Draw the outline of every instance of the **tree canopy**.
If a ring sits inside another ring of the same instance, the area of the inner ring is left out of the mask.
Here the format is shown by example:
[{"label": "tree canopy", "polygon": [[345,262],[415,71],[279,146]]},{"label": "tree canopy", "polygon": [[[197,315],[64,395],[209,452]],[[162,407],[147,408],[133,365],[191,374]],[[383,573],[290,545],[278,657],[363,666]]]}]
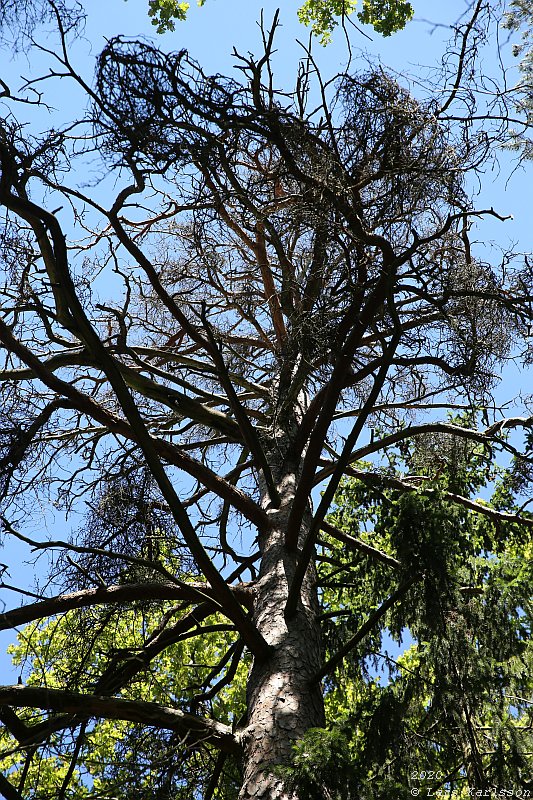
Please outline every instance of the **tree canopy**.
[{"label": "tree canopy", "polygon": [[[524,90],[521,94],[516,109],[521,117],[526,119],[528,129],[533,121],[533,106],[531,98],[531,92],[527,90],[530,86],[533,72],[533,10],[530,4],[521,0],[513,0],[510,5],[503,25],[513,33],[520,33],[521,37],[520,41],[515,43],[514,52],[520,59],[521,84]],[[533,149],[530,136],[524,134],[522,126],[517,125],[512,146],[528,159],[533,158]]]},{"label": "tree canopy", "polygon": [[[338,25],[338,21],[342,20],[355,12],[360,23],[372,25],[375,30],[384,36],[388,36],[403,28],[413,15],[413,9],[410,3],[403,0],[388,0],[382,3],[375,0],[361,0],[360,11],[357,10],[357,0],[306,0],[297,12],[301,22],[310,27],[313,34],[325,44],[330,40],[333,29]],[[149,0],[149,13],[159,33],[175,29],[175,20],[185,21],[190,3],[177,0]],[[198,6],[203,6],[207,0],[197,0]]]},{"label": "tree canopy", "polygon": [[[444,434],[388,451],[383,472],[369,484],[369,465],[361,462],[339,490],[319,544],[318,568],[327,670],[325,682],[326,727],[310,729],[295,746],[293,763],[285,769],[286,781],[306,798],[408,798],[417,789],[467,798],[470,788],[502,787],[526,796],[531,787],[533,656],[531,641],[532,542],[530,532],[510,517],[519,513],[516,496],[528,481],[521,462],[498,470],[488,448]],[[72,741],[65,733],[51,737],[38,757],[16,748],[6,731],[2,745],[13,780],[33,789],[32,797],[56,797],[69,784],[69,797],[130,797],[132,785],[141,797],[190,797],[198,791],[208,795],[216,774],[219,798],[236,798],[240,779],[235,753],[220,741],[225,766],[218,771],[214,755],[205,747],[176,762],[176,733],[165,735],[161,709],[154,705],[153,716],[161,731],[140,735],[136,715],[116,702],[118,721],[111,716],[82,726]],[[63,614],[48,622],[27,624],[11,651],[17,665],[27,673],[27,687],[46,685],[50,696],[67,682],[77,692],[101,676],[101,652],[120,642],[123,657],[145,649],[144,630],[157,627],[160,613],[172,614],[172,603],[134,605],[113,613],[97,605],[81,607],[81,594],[65,598]],[[183,626],[181,637],[164,649],[154,647],[149,667],[140,671],[120,697],[136,701],[141,712],[148,703],[166,705],[170,696],[195,713],[208,708],[221,730],[246,713],[245,684],[250,663],[220,615],[206,616],[202,637],[187,636]],[[496,487],[489,506],[494,516],[484,517],[452,502],[457,493],[472,499],[489,482]],[[400,655],[390,655],[390,634],[397,640],[412,638]],[[67,747],[78,752],[75,769],[63,756]],[[40,710],[26,714],[25,725],[40,720]],[[345,659],[330,668],[340,649],[344,648]],[[31,605],[25,608],[26,619],[38,615]],[[191,729],[184,729],[191,744],[195,741]]]},{"label": "tree canopy", "polygon": [[[292,89],[277,86],[272,62],[278,18],[263,34],[261,55],[237,54],[233,75],[210,74],[185,50],[168,53],[144,38],[110,37],[96,61],[94,79],[77,71],[70,53],[79,43],[79,15],[53,2],[46,7],[57,39],[43,39],[30,17],[20,37],[40,55],[22,89],[3,81],[0,163],[1,251],[0,488],[2,536],[48,558],[48,572],[30,589],[2,582],[4,595],[18,590],[26,599],[1,613],[0,628],[20,631],[13,651],[22,683],[0,687],[2,794],[9,800],[57,798],[139,798],[251,800],[401,798],[420,792],[531,791],[531,482],[533,419],[527,397],[519,414],[499,380],[509,366],[530,367],[533,283],[530,259],[513,250],[483,252],[476,242],[486,220],[503,225],[508,217],[490,203],[477,206],[471,187],[494,163],[496,150],[514,140],[508,112],[520,96],[479,77],[479,50],[493,16],[480,0],[462,25],[432,85],[411,87],[378,63],[323,79],[311,52],[304,55]],[[47,505],[84,520],[66,533],[45,531]],[[53,88],[68,82],[84,101],[52,113]]]}]

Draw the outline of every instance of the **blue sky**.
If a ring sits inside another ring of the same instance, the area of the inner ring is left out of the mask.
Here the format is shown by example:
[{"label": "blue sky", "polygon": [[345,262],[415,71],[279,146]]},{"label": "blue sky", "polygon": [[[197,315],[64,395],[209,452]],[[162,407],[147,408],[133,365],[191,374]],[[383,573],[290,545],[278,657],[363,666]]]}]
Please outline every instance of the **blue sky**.
[{"label": "blue sky", "polygon": [[[185,47],[207,72],[231,73],[238,66],[232,52],[234,48],[242,54],[261,52],[261,35],[258,23],[262,12],[267,28],[281,0],[206,0],[204,8],[198,8],[192,1],[187,22],[177,23],[175,31],[158,37],[147,15],[148,0],[92,0],[84,35],[73,49],[73,63],[90,80],[94,70],[94,59],[108,39],[116,35],[151,37],[162,49],[179,50]],[[384,39],[365,26],[366,37],[348,25],[353,56],[352,70],[364,69],[366,59],[378,60],[401,75],[427,78],[439,63],[453,23],[464,15],[471,0],[448,0],[444,3],[436,3],[432,0],[417,0],[415,18],[403,31]],[[528,170],[520,168],[509,178],[513,170],[513,156],[501,154],[502,169],[484,177],[481,199],[484,205],[493,205],[503,215],[513,214],[514,219],[504,224],[489,221],[483,225],[482,239],[485,243],[493,239],[503,246],[509,242],[520,242],[520,249],[531,250],[531,210],[529,201]],[[276,38],[275,75],[279,87],[290,90],[294,86],[297,64],[305,53],[297,41],[308,43],[308,31],[296,19],[297,0],[281,3],[280,26]],[[313,54],[325,79],[346,67],[348,55],[343,32],[337,28],[330,46],[324,48],[316,40],[313,45]],[[58,84],[51,95],[60,117],[65,109],[68,115],[78,100],[71,84],[65,80]],[[31,66],[23,54],[11,64],[5,53],[4,72],[14,77],[35,72],[36,58],[31,54]],[[488,73],[495,70],[497,49],[491,48],[484,55]],[[511,45],[505,43],[506,33],[502,32],[503,56],[509,66],[517,62],[511,55]],[[412,83],[412,91],[417,91],[416,83]],[[510,82],[517,76],[510,73]]]},{"label": "blue sky", "polygon": [[[187,22],[177,24],[174,32],[158,36],[147,15],[147,0],[93,0],[86,30],[86,43],[80,42],[79,64],[92,73],[91,53],[96,56],[106,39],[118,34],[136,36],[140,34],[151,37],[166,50],[188,49],[191,55],[200,62],[206,71],[230,73],[237,68],[232,48],[243,54],[261,52],[261,34],[258,22],[262,13],[267,28],[277,9],[281,5],[280,26],[276,37],[275,74],[279,86],[290,90],[294,85],[297,65],[304,52],[298,41],[308,44],[308,31],[297,21],[298,0],[282,3],[278,0],[206,0],[204,8],[198,8],[192,1]],[[384,39],[365,25],[365,36],[348,24],[353,57],[352,70],[364,69],[366,58],[378,60],[401,75],[427,77],[440,62],[445,43],[450,37],[450,27],[466,13],[471,4],[470,0],[449,0],[439,3],[432,0],[418,0],[415,4],[415,18],[403,31]],[[513,214],[513,220],[504,224],[491,221],[484,223],[481,235],[486,247],[489,240],[494,240],[503,246],[511,242],[520,242],[520,249],[532,250],[531,223],[532,219],[527,169],[520,168],[509,178],[514,166],[514,156],[501,154],[502,171],[486,175],[480,200],[486,205],[493,206],[504,215]],[[338,27],[330,45],[324,48],[316,40],[313,45],[313,54],[324,77],[330,77],[347,66],[348,54],[343,31]],[[507,33],[501,32],[502,54],[509,67],[517,62],[511,55],[511,45],[505,43]],[[492,47],[483,56],[489,73],[496,68],[496,48]],[[516,78],[516,73],[510,72],[510,82]]]},{"label": "blue sky", "polygon": [[[90,12],[84,36],[75,47],[74,62],[87,77],[92,76],[94,59],[107,39],[118,34],[130,36],[143,35],[153,37],[164,49],[179,50],[185,47],[203,66],[207,72],[231,72],[236,65],[232,52],[234,46],[242,54],[261,51],[261,35],[258,24],[262,7],[265,23],[270,23],[280,0],[208,0],[202,10],[192,5],[187,23],[177,23],[176,31],[158,38],[147,16],[148,0],[89,0]],[[417,0],[416,17],[406,30],[386,40],[370,31],[371,41],[349,26],[355,69],[368,57],[379,60],[399,73],[426,76],[439,62],[444,43],[450,32],[449,25],[455,22],[469,5],[463,0],[448,0],[444,3],[436,3],[432,0]],[[494,241],[503,247],[518,242],[518,250],[531,251],[532,223],[529,186],[530,172],[522,167],[513,173],[513,156],[502,154],[500,171],[486,174],[479,202],[485,207],[493,206],[503,215],[513,214],[514,220],[502,224],[490,221],[478,226],[479,248],[488,259]],[[297,63],[304,53],[296,38],[307,43],[308,34],[296,19],[297,3],[290,1],[282,6],[274,65],[279,86],[290,90],[294,84]],[[312,50],[325,78],[346,67],[347,51],[342,31],[337,30],[332,44],[325,49],[315,42]],[[11,572],[12,583],[22,580],[29,583],[34,567],[21,564],[26,557],[20,548],[6,547],[0,554],[0,562],[16,563]],[[68,113],[78,100],[65,81],[54,95],[58,116]],[[521,388],[527,390],[526,375],[511,369],[506,376],[506,395],[514,394]],[[35,68],[22,56],[8,64],[7,70],[12,76],[27,75]],[[17,603],[13,594],[2,593],[8,608]],[[12,638],[11,634],[1,634],[0,649]],[[510,46],[505,46],[504,55],[511,64]],[[488,69],[496,53],[487,55]],[[56,518],[49,514],[50,526],[54,527]],[[439,24],[436,28],[423,20],[430,20]],[[10,55],[6,53],[3,59],[7,65]],[[51,531],[41,531],[43,538]],[[44,561],[38,570],[44,572]],[[0,655],[0,664],[6,664]]]}]

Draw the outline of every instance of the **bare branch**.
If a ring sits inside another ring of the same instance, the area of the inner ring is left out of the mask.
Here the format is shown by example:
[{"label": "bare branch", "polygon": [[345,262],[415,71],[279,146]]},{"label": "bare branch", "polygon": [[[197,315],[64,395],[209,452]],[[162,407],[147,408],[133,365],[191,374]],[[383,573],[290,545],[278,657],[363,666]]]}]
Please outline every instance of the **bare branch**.
[{"label": "bare branch", "polygon": [[[213,591],[208,585],[164,583],[147,583],[145,584],[128,584],[91,589],[45,599],[40,602],[25,605],[0,614],[0,630],[6,630],[36,620],[67,612],[75,609],[89,607],[95,605],[152,600],[184,600],[197,601],[209,596]],[[249,608],[252,601],[251,587],[248,583],[230,587],[237,598]],[[221,609],[217,603],[216,608]]]},{"label": "bare branch", "polygon": [[122,720],[161,728],[178,732],[190,746],[202,742],[209,743],[225,752],[237,754],[241,751],[239,744],[229,727],[215,721],[184,713],[179,710],[144,701],[134,701],[103,696],[77,693],[55,689],[15,685],[0,687],[0,703],[22,708],[32,707],[50,711],[79,715],[83,718],[98,718]]}]

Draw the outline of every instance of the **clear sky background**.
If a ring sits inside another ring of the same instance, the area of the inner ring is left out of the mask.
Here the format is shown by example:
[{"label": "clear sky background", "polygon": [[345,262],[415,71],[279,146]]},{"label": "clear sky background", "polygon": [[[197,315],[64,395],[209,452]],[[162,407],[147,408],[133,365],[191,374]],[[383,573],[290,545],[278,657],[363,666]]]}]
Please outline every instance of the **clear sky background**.
[{"label": "clear sky background", "polygon": [[[187,23],[177,23],[175,32],[158,37],[147,16],[147,0],[86,0],[90,9],[84,36],[75,44],[73,62],[89,80],[94,72],[94,60],[108,38],[117,35],[152,37],[163,49],[176,50],[187,49],[206,71],[230,74],[237,67],[232,52],[234,47],[242,54],[261,53],[261,35],[258,23],[262,11],[267,28],[281,0],[208,0],[203,8],[191,7]],[[378,60],[400,74],[427,77],[440,62],[445,42],[451,34],[450,25],[460,18],[470,4],[464,0],[414,0],[416,16],[406,29],[386,40],[367,29],[371,41],[348,24],[353,57],[351,70],[365,69],[366,59]],[[532,177],[531,164],[515,168],[514,155],[501,154],[501,169],[486,174],[479,201],[483,207],[493,206],[503,215],[513,214],[514,219],[505,223],[487,221],[477,226],[476,236],[481,257],[488,259],[497,253],[491,242],[504,248],[513,242],[520,251],[531,252],[533,223],[529,185]],[[308,33],[296,18],[297,0],[291,0],[282,5],[274,65],[278,87],[289,90],[294,87],[298,61],[305,55],[297,40],[308,43]],[[342,29],[336,29],[332,44],[323,49],[315,40],[313,52],[323,76],[327,79],[346,67],[348,53]],[[31,587],[34,566],[24,563],[29,553],[20,547],[8,545],[0,553],[0,561],[10,565],[10,582]],[[18,76],[28,76],[35,68],[35,56],[20,55],[14,60],[9,53],[2,53],[0,58],[10,82],[16,87]],[[79,100],[68,82],[64,81],[53,95],[57,116],[66,118]],[[505,378],[505,393],[508,398],[522,390],[533,393],[526,383],[532,379],[517,369],[510,369]],[[49,530],[35,530],[41,539],[53,535],[68,536],[72,523],[49,513]],[[0,683],[9,683],[14,679],[6,658],[1,655],[7,643],[14,638],[12,632],[0,635]],[[0,595],[0,613],[3,600],[8,608],[18,604],[17,595],[3,591]],[[495,49],[486,53],[487,69],[493,68],[497,54]],[[509,64],[513,63],[510,45],[505,44],[502,51]],[[46,565],[43,559],[38,565],[37,574],[44,574]],[[43,119],[43,125],[49,124],[49,119]]]}]

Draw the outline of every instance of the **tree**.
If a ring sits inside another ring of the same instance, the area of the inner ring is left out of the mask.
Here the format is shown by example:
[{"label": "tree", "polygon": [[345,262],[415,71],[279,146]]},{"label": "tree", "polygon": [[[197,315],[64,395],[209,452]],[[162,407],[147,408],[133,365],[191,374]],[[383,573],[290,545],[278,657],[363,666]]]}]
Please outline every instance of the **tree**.
[{"label": "tree", "polygon": [[[306,0],[298,10],[298,17],[305,25],[310,26],[313,34],[321,39],[323,45],[330,41],[332,31],[338,23],[338,19],[343,20],[356,10],[358,0]],[[410,3],[403,0],[389,0],[385,3],[374,0],[362,0],[362,7],[356,16],[362,24],[371,24],[378,33],[388,36],[404,27],[413,15],[413,9]],[[149,0],[149,14],[159,33],[175,29],[175,20],[185,20],[190,6],[189,2],[179,2],[179,0]],[[206,0],[198,0],[198,5],[203,6]]]},{"label": "tree", "polygon": [[[286,781],[306,798],[409,798],[416,791],[468,797],[470,786],[482,792],[498,786],[526,797],[530,787],[532,659],[531,640],[531,538],[528,528],[502,518],[520,511],[515,498],[530,484],[530,466],[517,459],[508,470],[496,469],[489,449],[446,434],[421,438],[399,454],[392,448],[387,454],[387,467],[369,483],[370,464],[359,463],[353,471],[364,478],[348,477],[339,491],[321,539],[317,566],[327,672],[325,697],[327,728],[309,730],[296,745],[293,764],[284,770]],[[133,723],[102,720],[85,730],[78,752],[78,771],[71,774],[58,743],[51,741],[40,759],[34,757],[26,768],[26,786],[34,786],[38,776],[40,796],[56,797],[70,776],[70,797],[88,797],[85,776],[89,771],[93,796],[128,797],[133,784],[141,796],[183,796],[163,790],[187,778],[198,787],[212,786],[209,764],[200,758],[176,764],[171,747],[155,756],[153,736],[140,736]],[[150,668],[126,689],[127,697],[163,702],[170,695],[185,697],[196,709],[210,700],[217,721],[231,722],[229,712],[244,713],[246,676],[249,665],[218,620],[197,642],[193,637],[176,642],[150,660]],[[43,625],[27,624],[13,653],[19,667],[28,657],[33,662],[28,685],[61,686],[66,676],[81,672],[99,675],[98,648],[118,640],[132,652],[142,645],[142,628],[156,626],[158,613],[146,605],[110,619],[109,610],[79,609]],[[491,505],[492,517],[483,517],[446,499],[459,493],[470,498],[496,478]],[[383,639],[388,628],[399,640],[409,630],[414,640],[402,655],[392,658]],[[238,773],[227,753],[220,797],[236,797]],[[27,757],[4,740],[10,764],[21,776]],[[231,656],[230,677],[215,675],[208,669],[226,652]],[[426,577],[399,598],[398,583],[422,568]],[[87,621],[102,628],[88,647],[86,641]],[[347,657],[332,670],[331,660],[344,644]]]},{"label": "tree", "polygon": [[[357,0],[305,0],[297,12],[300,21],[311,28],[313,35],[319,38],[324,45],[331,41],[331,35],[339,20],[344,24],[357,9]],[[362,8],[356,15],[359,22],[370,25],[383,36],[389,36],[405,27],[413,15],[413,9],[410,3],[405,0],[389,0],[385,3],[374,0],[362,0]],[[20,27],[30,29],[38,22],[48,17],[50,13],[50,4],[45,0],[25,0],[21,3],[14,0],[4,0],[0,9],[0,23],[15,23],[16,28]],[[159,34],[175,30],[176,21],[185,21],[191,4],[180,0],[148,0],[148,13]],[[59,0],[56,4],[66,20],[80,13],[80,6],[67,0]],[[198,7],[205,5],[206,0],[197,0]]]},{"label": "tree", "polygon": [[519,67],[521,74],[521,79],[519,83],[523,90],[520,94],[517,110],[526,123],[526,130],[520,125],[516,126],[512,145],[515,149],[520,150],[525,158],[530,159],[533,155],[533,148],[531,137],[527,135],[533,119],[533,112],[531,100],[531,93],[528,89],[531,84],[531,77],[533,70],[533,51],[532,47],[533,35],[533,11],[528,3],[522,2],[522,0],[513,0],[509,5],[504,24],[512,33],[521,32],[521,41],[513,47],[515,55],[520,57]]},{"label": "tree", "polygon": [[[415,642],[394,660],[384,651],[380,634],[384,617],[361,637],[359,629],[351,635],[357,640],[358,656],[351,677],[352,657],[345,664],[341,681],[333,681],[331,691],[344,699],[345,740],[351,752],[353,794],[339,793],[339,797],[361,796],[376,797],[408,797],[414,795],[408,784],[422,795],[471,796],[469,787],[485,793],[513,787],[521,794],[531,791],[531,729],[531,536],[522,527],[477,516],[447,500],[456,493],[470,497],[496,478],[491,450],[444,435],[422,438],[399,454],[391,453],[387,471],[369,489],[368,474],[349,480],[338,494],[333,524],[352,534],[360,526],[372,530],[372,544],[395,558],[399,575],[422,569],[426,578],[411,595],[389,613],[387,625],[399,640],[408,629]],[[357,614],[358,609],[377,607],[383,596],[393,596],[394,582],[382,587],[383,568],[351,566],[351,579],[341,578],[333,560],[324,584],[335,597],[332,606]],[[507,470],[499,471],[491,506],[501,512],[516,513],[520,506],[512,496],[529,486],[530,469],[520,458]],[[363,677],[372,658],[387,663],[389,675],[385,687]],[[350,704],[345,692],[354,685],[360,690],[357,702]],[[336,560],[345,564],[346,554],[337,548]],[[357,603],[351,595],[350,582],[357,586]],[[386,585],[392,575],[389,567],[385,579]],[[334,644],[338,632],[331,630]]]},{"label": "tree", "polygon": [[[420,636],[431,598],[439,597],[446,620],[454,598],[446,578],[462,552],[475,559],[480,545],[459,541],[429,556],[440,530],[430,520],[468,511],[493,523],[531,530],[528,514],[475,501],[459,485],[427,488],[426,476],[397,476],[378,460],[393,447],[402,452],[431,438],[517,454],[525,431],[521,464],[529,464],[531,417],[504,417],[493,397],[496,374],[508,361],[527,356],[532,295],[529,263],[506,254],[499,265],[482,262],[468,235],[475,220],[502,217],[493,209],[473,206],[465,180],[492,156],[491,137],[451,117],[466,60],[463,51],[449,97],[416,99],[381,67],[323,83],[309,55],[290,94],[275,89],[271,61],[276,19],[260,59],[238,56],[241,79],[207,75],[185,52],[163,53],[148,42],[111,39],[99,57],[94,87],[73,68],[61,12],[54,4],[60,48],[45,46],[56,67],[31,80],[22,95],[3,89],[7,108],[0,139],[0,202],[4,211],[1,346],[3,532],[49,554],[59,551],[48,591],[2,616],[5,628],[57,617],[34,635],[43,669],[33,670],[33,684],[0,688],[1,720],[27,758],[18,775],[12,760],[0,789],[8,799],[45,793],[39,771],[55,769],[50,753],[65,763],[55,795],[65,797],[81,753],[114,737],[119,757],[101,779],[103,796],[114,796],[131,774],[141,775],[145,797],[280,798],[301,785],[291,766],[295,744],[324,726],[329,677],[385,615],[393,631],[409,623]],[[412,531],[420,508],[428,521],[413,552],[404,538],[399,558],[324,521],[342,479],[355,473],[364,486],[401,490],[399,531]],[[323,530],[335,569],[350,576],[354,549],[371,584],[374,559],[395,576],[375,585],[381,605],[369,615],[332,616],[341,597],[320,584]],[[72,80],[90,102],[83,117],[32,136],[14,113],[56,78]],[[49,497],[69,510],[85,501],[88,519],[75,538],[48,538],[20,530],[37,498]],[[460,405],[472,410],[468,422],[448,420],[443,410]],[[417,662],[431,671],[443,650]],[[418,480],[424,486],[418,508],[410,498]],[[325,744],[335,756],[340,748],[336,733]],[[478,18],[464,30],[466,50]],[[470,751],[464,749],[460,768],[470,769]],[[312,492],[323,485],[322,499],[313,508]],[[99,180],[87,189],[88,166]]]}]

